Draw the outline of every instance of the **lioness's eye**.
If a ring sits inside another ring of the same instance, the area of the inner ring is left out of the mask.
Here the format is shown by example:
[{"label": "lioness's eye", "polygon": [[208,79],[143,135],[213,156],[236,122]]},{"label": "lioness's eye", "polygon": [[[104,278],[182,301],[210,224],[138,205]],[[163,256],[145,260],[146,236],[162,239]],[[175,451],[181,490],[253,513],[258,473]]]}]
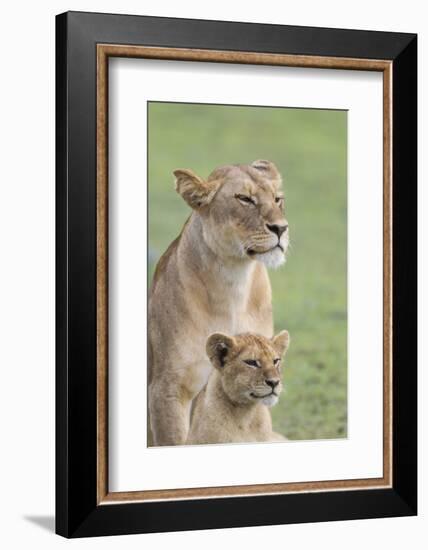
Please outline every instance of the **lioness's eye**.
[{"label": "lioness's eye", "polygon": [[240,201],[247,204],[255,204],[255,201],[250,197],[245,195],[237,194],[234,196]]},{"label": "lioness's eye", "polygon": [[280,358],[275,358],[273,362],[274,366],[278,366],[279,362],[280,362]]},{"label": "lioness's eye", "polygon": [[280,203],[283,201],[284,197],[280,196],[276,196],[278,197],[275,197],[275,203],[279,204]]},{"label": "lioness's eye", "polygon": [[260,368],[260,365],[258,361],[257,360],[253,360],[249,359],[250,360],[244,360],[244,364],[245,363],[250,366]]}]

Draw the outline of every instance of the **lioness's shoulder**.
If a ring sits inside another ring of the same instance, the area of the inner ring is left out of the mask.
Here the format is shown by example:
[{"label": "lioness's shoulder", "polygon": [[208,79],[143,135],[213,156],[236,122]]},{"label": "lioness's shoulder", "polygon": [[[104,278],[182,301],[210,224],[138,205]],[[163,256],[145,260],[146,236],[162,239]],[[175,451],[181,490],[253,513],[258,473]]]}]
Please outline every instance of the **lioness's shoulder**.
[{"label": "lioness's shoulder", "polygon": [[170,259],[173,254],[177,248],[180,240],[181,235],[179,235],[169,246],[165,252],[161,256],[155,268],[152,282],[152,286],[151,288],[153,292],[160,278],[166,270]]}]

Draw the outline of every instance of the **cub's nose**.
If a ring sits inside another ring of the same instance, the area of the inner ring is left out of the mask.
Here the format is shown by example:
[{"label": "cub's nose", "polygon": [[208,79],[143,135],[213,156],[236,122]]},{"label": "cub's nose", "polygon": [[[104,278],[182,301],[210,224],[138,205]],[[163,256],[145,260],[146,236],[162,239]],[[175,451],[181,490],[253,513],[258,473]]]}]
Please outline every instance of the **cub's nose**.
[{"label": "cub's nose", "polygon": [[268,229],[272,232],[274,233],[280,238],[283,233],[287,230],[288,226],[288,224],[278,225],[280,224],[266,224]]},{"label": "cub's nose", "polygon": [[267,385],[271,387],[273,389],[279,384],[279,380],[277,379],[266,379],[265,381]]}]

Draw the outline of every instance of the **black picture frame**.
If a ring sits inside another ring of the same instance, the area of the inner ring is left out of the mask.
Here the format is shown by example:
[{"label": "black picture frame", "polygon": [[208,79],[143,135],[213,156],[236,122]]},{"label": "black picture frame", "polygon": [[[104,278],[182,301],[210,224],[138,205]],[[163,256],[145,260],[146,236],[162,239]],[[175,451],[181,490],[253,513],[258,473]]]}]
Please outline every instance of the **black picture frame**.
[{"label": "black picture frame", "polygon": [[[410,34],[134,16],[73,12],[57,15],[56,23],[56,533],[66,537],[77,537],[326,521],[415,515],[417,510],[417,186],[417,35]],[[96,47],[99,43],[258,52],[314,56],[327,56],[392,61],[393,97],[392,124],[393,230],[392,234],[393,260],[392,322],[393,479],[392,488],[349,490],[203,499],[97,504],[97,479],[96,270],[96,173],[97,169],[96,114]]]}]

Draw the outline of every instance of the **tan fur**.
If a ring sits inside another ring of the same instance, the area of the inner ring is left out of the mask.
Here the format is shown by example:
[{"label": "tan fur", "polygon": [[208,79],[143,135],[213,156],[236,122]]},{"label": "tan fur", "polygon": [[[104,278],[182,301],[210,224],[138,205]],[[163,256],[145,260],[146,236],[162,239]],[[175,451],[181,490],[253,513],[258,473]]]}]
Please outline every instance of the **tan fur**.
[{"label": "tan fur", "polygon": [[[207,353],[215,369],[211,374],[207,384],[195,400],[187,444],[204,444],[246,442],[260,442],[284,440],[284,437],[273,432],[270,413],[268,408],[276,403],[282,390],[281,375],[281,358],[289,345],[289,336],[287,331],[283,331],[271,340],[251,333],[243,334],[231,338],[223,334],[214,334],[207,340]],[[248,360],[257,362],[257,366],[246,364]]]},{"label": "tan fur", "polygon": [[[270,337],[273,329],[272,324],[271,290],[265,264],[276,266],[283,262],[288,243],[288,231],[284,231],[280,241],[283,251],[278,246],[278,237],[266,224],[286,226],[281,195],[281,178],[275,166],[267,161],[257,161],[251,165],[234,165],[218,168],[205,181],[190,170],[175,170],[176,189],[193,210],[180,235],[170,246],[158,262],[149,298],[149,413],[154,445],[171,445],[184,444],[187,438],[191,402],[205,384],[212,369],[211,364],[205,353],[205,343],[209,334],[218,331],[234,334],[247,331],[251,331]],[[251,197],[255,204],[243,202],[242,195]]]}]

